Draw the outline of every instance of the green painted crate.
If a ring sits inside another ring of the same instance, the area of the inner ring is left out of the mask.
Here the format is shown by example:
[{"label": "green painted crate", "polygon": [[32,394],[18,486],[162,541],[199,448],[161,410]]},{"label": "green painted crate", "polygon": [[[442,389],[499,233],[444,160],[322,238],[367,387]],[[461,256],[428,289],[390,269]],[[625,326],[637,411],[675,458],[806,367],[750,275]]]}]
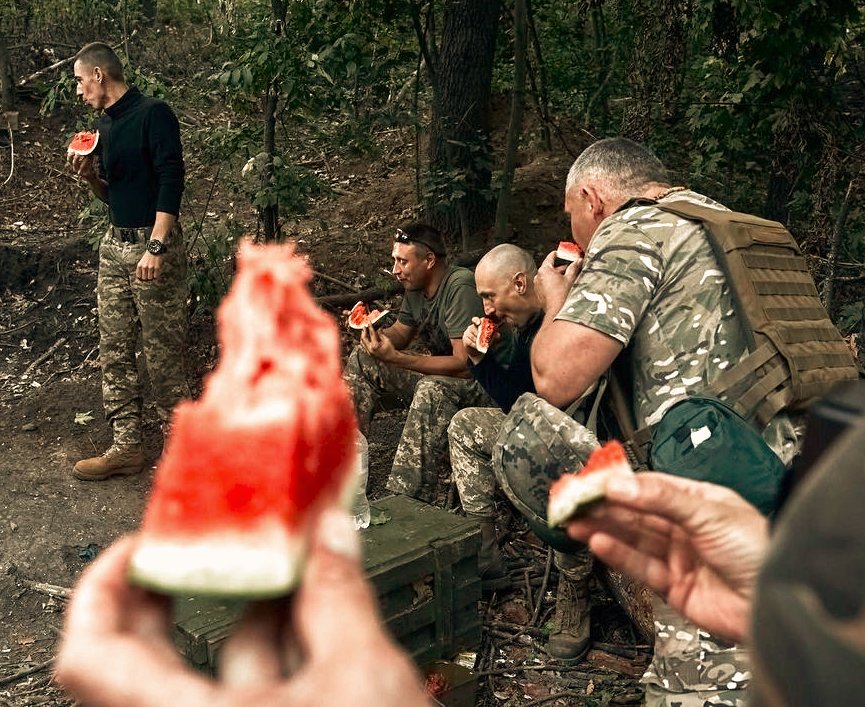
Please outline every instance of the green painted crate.
[{"label": "green painted crate", "polygon": [[[380,608],[390,631],[419,664],[440,658],[451,657],[461,650],[476,648],[480,643],[481,623],[477,604],[481,596],[481,586],[477,571],[477,555],[480,539],[478,524],[464,518],[404,496],[391,496],[372,503],[372,520],[388,519],[361,532],[366,572],[378,595]],[[193,665],[209,672],[214,672],[218,650],[231,631],[242,609],[242,603],[196,597],[177,600],[175,607],[175,643]]]}]

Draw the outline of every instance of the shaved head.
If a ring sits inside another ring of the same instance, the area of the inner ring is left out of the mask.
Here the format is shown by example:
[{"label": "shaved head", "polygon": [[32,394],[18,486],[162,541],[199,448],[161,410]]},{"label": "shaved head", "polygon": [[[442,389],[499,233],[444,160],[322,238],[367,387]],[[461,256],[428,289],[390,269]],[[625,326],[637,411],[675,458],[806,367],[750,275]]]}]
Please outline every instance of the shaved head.
[{"label": "shaved head", "polygon": [[494,274],[499,277],[511,278],[517,273],[525,273],[529,278],[533,278],[537,271],[537,267],[531,254],[516,245],[510,244],[500,244],[492,249],[482,257],[476,268],[476,277],[483,279],[487,276]]}]

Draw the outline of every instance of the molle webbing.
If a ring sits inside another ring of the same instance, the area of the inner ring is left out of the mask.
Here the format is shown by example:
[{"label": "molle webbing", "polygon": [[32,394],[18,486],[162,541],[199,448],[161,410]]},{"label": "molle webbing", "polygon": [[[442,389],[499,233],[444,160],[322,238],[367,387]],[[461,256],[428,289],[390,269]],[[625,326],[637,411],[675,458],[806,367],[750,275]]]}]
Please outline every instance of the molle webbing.
[{"label": "molle webbing", "polygon": [[793,237],[782,224],[745,214],[697,205],[685,200],[656,204],[659,209],[703,224],[720,265],[725,272],[738,317],[748,342],[748,356],[718,376],[704,393],[722,398],[747,419],[755,421],[761,429],[780,410],[801,405],[826,392],[838,382],[857,379],[858,370],[852,354],[823,307],[806,263]]}]

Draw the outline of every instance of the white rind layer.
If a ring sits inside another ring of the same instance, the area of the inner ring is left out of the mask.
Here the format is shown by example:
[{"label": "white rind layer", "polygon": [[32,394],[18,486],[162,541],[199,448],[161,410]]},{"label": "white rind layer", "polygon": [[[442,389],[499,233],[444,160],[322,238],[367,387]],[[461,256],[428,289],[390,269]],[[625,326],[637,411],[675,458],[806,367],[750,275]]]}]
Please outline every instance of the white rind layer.
[{"label": "white rind layer", "polygon": [[605,496],[606,485],[608,480],[615,475],[630,475],[634,472],[626,461],[609,466],[605,469],[593,472],[583,477],[576,476],[569,480],[562,486],[557,488],[555,494],[550,494],[548,499],[547,516],[548,526],[552,528],[561,525],[591,504],[601,499]]},{"label": "white rind layer", "polygon": [[275,518],[260,521],[255,528],[238,531],[232,530],[185,538],[163,538],[149,534],[143,535],[131,562],[130,577],[138,584],[172,594],[239,596],[252,598],[278,596],[288,593],[298,582],[307,550],[305,529],[299,528],[289,533],[282,522]]}]

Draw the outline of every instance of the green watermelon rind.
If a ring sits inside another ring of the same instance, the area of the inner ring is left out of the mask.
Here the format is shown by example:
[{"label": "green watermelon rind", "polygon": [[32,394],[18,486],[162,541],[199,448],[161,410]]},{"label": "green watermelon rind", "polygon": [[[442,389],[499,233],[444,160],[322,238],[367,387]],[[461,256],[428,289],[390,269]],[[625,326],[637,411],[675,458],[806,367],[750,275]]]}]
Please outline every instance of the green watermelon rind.
[{"label": "green watermelon rind", "polygon": [[565,474],[556,481],[548,497],[547,512],[547,523],[550,528],[554,528],[564,524],[569,520],[585,512],[594,505],[606,497],[606,486],[609,479],[617,475],[632,475],[633,471],[627,462],[614,464],[606,469],[594,471],[585,477],[578,474]]},{"label": "green watermelon rind", "polygon": [[[94,131],[82,131],[75,134],[67,149],[67,153],[75,154],[81,156],[86,156],[92,153],[97,147],[99,140],[99,130]],[[89,149],[77,148],[73,147],[75,140],[83,135],[93,135],[94,139],[92,144]]]},{"label": "green watermelon rind", "polygon": [[[308,511],[306,520],[289,530],[283,521],[275,517],[262,517],[254,528],[241,530],[229,529],[205,535],[164,537],[151,532],[141,538],[130,562],[128,577],[132,583],[160,593],[181,596],[199,596],[254,600],[280,597],[289,594],[300,582],[307,554],[309,533],[319,510],[314,507]],[[343,479],[337,498],[340,507],[346,510],[351,508],[358,486],[359,475],[353,466]]]}]

